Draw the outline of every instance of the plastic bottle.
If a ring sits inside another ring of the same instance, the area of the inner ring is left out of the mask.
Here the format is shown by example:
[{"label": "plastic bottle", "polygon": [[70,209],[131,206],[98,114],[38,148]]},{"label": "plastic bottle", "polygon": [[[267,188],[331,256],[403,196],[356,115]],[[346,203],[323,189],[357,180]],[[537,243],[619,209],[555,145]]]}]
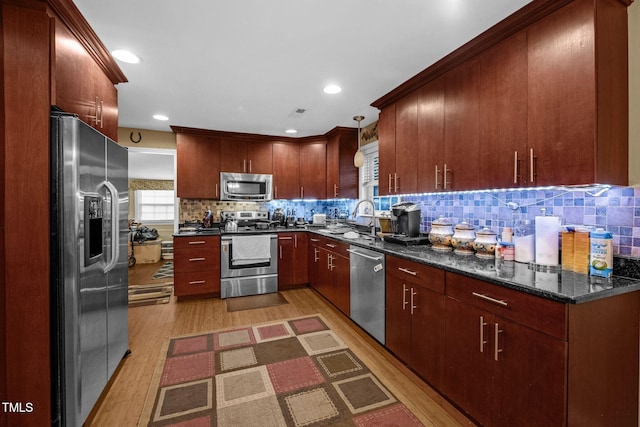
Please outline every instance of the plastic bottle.
[{"label": "plastic bottle", "polygon": [[502,233],[502,241],[511,243],[513,238],[513,229],[510,227],[504,227]]}]

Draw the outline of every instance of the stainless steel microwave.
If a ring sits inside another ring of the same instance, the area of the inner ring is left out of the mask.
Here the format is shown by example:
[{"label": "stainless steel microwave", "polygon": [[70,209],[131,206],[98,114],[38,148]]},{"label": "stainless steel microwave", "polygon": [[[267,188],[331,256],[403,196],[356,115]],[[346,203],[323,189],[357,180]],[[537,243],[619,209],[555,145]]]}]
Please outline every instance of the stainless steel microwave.
[{"label": "stainless steel microwave", "polygon": [[271,174],[251,174],[239,173],[221,172],[220,176],[221,192],[221,200],[234,201],[268,201],[272,200],[273,183],[273,178]]}]

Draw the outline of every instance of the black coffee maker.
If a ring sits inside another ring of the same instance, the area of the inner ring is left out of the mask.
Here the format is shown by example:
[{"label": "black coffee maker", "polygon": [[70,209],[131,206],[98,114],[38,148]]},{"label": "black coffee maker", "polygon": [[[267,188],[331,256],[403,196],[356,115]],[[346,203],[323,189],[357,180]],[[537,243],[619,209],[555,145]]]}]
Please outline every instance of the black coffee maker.
[{"label": "black coffee maker", "polygon": [[409,202],[402,202],[393,205],[391,209],[392,215],[391,219],[392,223],[392,229],[394,234],[403,235],[409,237],[418,237],[420,234],[420,228],[421,212],[419,208],[415,203]]}]

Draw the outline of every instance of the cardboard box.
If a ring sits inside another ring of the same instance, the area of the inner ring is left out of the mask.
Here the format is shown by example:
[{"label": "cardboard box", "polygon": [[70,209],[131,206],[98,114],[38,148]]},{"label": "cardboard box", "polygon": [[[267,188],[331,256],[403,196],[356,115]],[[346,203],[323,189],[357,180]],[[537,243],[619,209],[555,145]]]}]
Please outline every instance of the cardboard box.
[{"label": "cardboard box", "polygon": [[160,261],[161,257],[161,245],[162,241],[160,239],[152,241],[148,241],[141,243],[134,243],[133,254],[136,259],[136,263],[155,263]]}]

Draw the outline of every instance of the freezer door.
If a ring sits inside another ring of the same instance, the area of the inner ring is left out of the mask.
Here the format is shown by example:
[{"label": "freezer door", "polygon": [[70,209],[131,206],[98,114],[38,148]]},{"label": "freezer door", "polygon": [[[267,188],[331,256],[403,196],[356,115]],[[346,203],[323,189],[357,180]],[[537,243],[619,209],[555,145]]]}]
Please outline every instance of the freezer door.
[{"label": "freezer door", "polygon": [[[105,264],[105,252],[108,252],[108,241],[105,232],[111,224],[105,221],[109,214],[109,210],[104,182],[106,178],[105,160],[105,137],[77,119],[70,124],[76,127],[78,137],[68,143],[73,144],[78,160],[78,175],[79,189],[77,193],[75,211],[79,218],[78,242],[71,242],[78,249],[77,258],[79,262],[79,289],[77,307],[79,314],[80,369],[79,386],[81,401],[80,422],[84,421],[97,401],[107,382],[107,284],[104,272]],[[97,200],[102,200],[102,222],[85,217],[87,207]],[[96,256],[95,252],[100,245],[103,252]],[[102,240],[101,244],[94,242],[98,237]]]},{"label": "freezer door", "polygon": [[[110,214],[105,222],[107,250],[106,256],[108,269],[107,276],[107,358],[107,375],[109,379],[113,374],[119,363],[128,350],[128,214],[129,207],[128,190],[128,151],[111,140],[107,139],[106,177],[107,183],[107,203],[110,207]],[[113,227],[113,219],[117,220],[117,227]]]}]

